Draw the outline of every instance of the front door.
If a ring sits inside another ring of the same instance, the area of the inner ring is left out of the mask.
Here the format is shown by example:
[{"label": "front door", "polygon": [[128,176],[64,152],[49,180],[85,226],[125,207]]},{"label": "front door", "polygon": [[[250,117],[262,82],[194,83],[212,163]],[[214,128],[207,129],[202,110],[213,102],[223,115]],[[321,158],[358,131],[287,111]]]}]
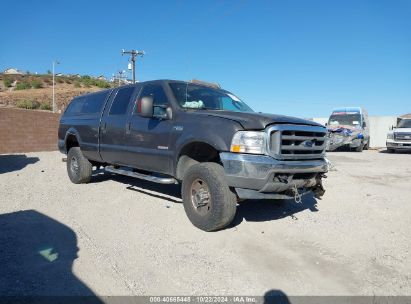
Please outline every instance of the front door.
[{"label": "front door", "polygon": [[128,124],[129,130],[126,135],[128,152],[126,158],[128,163],[132,164],[133,167],[144,170],[167,174],[172,174],[171,169],[173,149],[170,145],[170,135],[173,125],[173,121],[168,119],[160,118],[170,104],[163,88],[161,84],[149,84],[144,86],[139,95],[137,102],[143,97],[152,96],[154,107],[154,118],[147,118],[137,115],[138,107],[134,106],[133,113],[130,115]]}]

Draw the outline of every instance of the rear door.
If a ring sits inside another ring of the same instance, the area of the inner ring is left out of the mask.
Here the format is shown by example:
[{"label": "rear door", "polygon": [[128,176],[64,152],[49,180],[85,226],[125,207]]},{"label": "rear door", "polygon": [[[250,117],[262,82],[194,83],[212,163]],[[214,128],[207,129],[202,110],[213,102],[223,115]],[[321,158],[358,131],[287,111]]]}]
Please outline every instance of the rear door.
[{"label": "rear door", "polygon": [[141,117],[137,112],[138,107],[135,106],[129,118],[129,129],[127,133],[127,146],[128,152],[126,158],[128,163],[134,167],[145,170],[167,174],[171,174],[171,168],[173,148],[170,144],[170,136],[173,126],[173,120],[160,118],[165,112],[167,107],[171,106],[162,84],[146,84],[140,91],[137,102],[143,97],[149,96],[153,96],[154,114],[158,117],[149,118]]},{"label": "rear door", "polygon": [[136,90],[136,86],[128,86],[117,89],[113,92],[104,112],[100,127],[101,140],[100,141],[100,153],[103,160],[111,164],[124,165],[128,164],[124,161],[126,138],[126,126],[127,116],[132,103],[131,102],[133,95]]}]

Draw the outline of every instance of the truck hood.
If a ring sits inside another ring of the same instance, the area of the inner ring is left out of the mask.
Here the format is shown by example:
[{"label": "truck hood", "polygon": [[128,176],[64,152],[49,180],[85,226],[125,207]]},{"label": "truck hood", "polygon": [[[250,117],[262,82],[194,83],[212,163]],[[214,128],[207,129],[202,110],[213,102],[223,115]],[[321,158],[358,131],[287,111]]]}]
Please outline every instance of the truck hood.
[{"label": "truck hood", "polygon": [[269,124],[294,124],[315,126],[319,126],[323,127],[322,125],[313,121],[292,117],[280,115],[270,114],[251,112],[243,112],[221,111],[200,110],[192,113],[194,114],[203,116],[203,115],[222,118],[231,120],[237,122],[242,125],[245,130],[258,130],[266,128]]}]

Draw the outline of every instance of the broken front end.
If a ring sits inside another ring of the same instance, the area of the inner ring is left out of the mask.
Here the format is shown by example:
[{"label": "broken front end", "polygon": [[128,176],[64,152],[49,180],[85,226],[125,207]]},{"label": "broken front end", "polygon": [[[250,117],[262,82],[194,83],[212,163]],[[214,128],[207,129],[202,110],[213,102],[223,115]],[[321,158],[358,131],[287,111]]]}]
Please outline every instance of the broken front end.
[{"label": "broken front end", "polygon": [[[241,142],[240,148],[251,142],[256,145],[256,137],[261,136],[259,144],[267,148],[260,150],[261,154],[230,152],[221,152],[220,156],[225,172],[225,176],[229,186],[234,188],[239,200],[254,199],[293,199],[297,202],[301,202],[301,195],[311,193],[317,198],[323,197],[325,191],[322,184],[322,180],[328,170],[328,164],[325,157],[326,137],[326,128],[318,126],[312,126],[285,124],[270,126],[263,132],[253,132]],[[238,132],[248,135],[248,131]]]},{"label": "broken front end", "polygon": [[350,126],[340,126],[333,128],[329,128],[328,131],[327,151],[333,151],[339,148],[345,147],[348,148],[359,148],[362,143],[364,136],[361,129],[357,129]]}]

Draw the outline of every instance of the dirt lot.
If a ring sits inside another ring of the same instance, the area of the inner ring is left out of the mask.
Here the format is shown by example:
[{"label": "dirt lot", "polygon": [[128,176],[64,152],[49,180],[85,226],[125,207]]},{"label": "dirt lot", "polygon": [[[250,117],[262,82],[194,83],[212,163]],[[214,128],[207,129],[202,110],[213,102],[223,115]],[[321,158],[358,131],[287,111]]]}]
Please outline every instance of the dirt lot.
[{"label": "dirt lot", "polygon": [[31,294],[162,295],[262,295],[271,290],[279,290],[288,295],[411,295],[411,260],[410,256],[411,214],[411,154],[389,154],[365,150],[364,153],[337,152],[327,155],[337,170],[329,173],[325,185],[327,192],[321,202],[307,196],[301,205],[289,201],[277,202],[247,201],[240,205],[233,225],[223,231],[206,233],[194,228],[186,218],[177,186],[161,186],[129,178],[97,174],[89,185],[73,185],[68,179],[62,157],[58,152],[31,153],[24,155],[0,155],[0,294],[26,293]]}]

